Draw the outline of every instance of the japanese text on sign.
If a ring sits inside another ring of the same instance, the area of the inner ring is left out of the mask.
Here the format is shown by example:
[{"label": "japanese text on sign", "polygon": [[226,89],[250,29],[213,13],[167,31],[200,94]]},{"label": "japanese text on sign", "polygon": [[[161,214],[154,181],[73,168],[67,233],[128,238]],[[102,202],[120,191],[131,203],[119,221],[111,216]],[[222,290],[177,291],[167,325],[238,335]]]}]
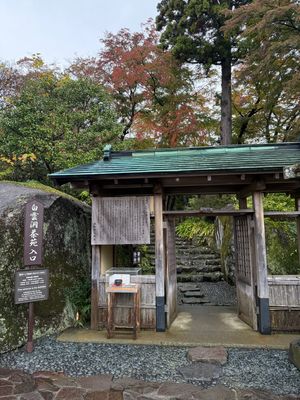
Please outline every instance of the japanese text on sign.
[{"label": "japanese text on sign", "polygon": [[43,220],[44,208],[42,204],[35,200],[27,203],[25,210],[25,220],[24,243],[24,265],[42,265],[42,255],[43,233]]}]

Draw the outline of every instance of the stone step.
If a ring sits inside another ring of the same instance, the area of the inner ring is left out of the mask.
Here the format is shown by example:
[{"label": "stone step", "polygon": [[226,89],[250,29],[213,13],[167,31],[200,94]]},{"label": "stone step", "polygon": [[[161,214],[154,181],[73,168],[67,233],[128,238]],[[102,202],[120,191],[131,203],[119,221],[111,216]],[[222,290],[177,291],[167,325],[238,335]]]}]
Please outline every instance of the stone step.
[{"label": "stone step", "polygon": [[202,281],[211,282],[215,282],[223,280],[223,273],[221,272],[215,272],[211,273],[207,273],[189,274],[179,274],[177,277],[177,281],[180,282],[204,282]]},{"label": "stone step", "polygon": [[213,250],[214,249],[206,249],[196,248],[192,248],[187,245],[183,245],[185,246],[176,246],[176,252],[181,253],[187,253],[191,255],[198,254],[204,254],[202,255],[211,254],[218,254],[218,252]]},{"label": "stone step", "polygon": [[209,303],[209,300],[208,300],[201,298],[192,297],[190,298],[186,298],[182,299],[182,303],[185,304],[205,304]]},{"label": "stone step", "polygon": [[176,258],[186,259],[193,260],[213,260],[220,259],[220,254],[215,253],[203,254],[202,255],[199,251],[197,254],[191,254],[187,252],[186,253],[180,254],[176,253]]},{"label": "stone step", "polygon": [[190,283],[185,284],[183,283],[179,283],[178,286],[178,290],[183,293],[189,291],[194,291],[198,292],[200,290],[200,286],[198,284],[194,283]]},{"label": "stone step", "polygon": [[192,266],[184,265],[182,266],[177,266],[177,272],[178,274],[191,273],[204,272],[202,273],[217,272],[221,272],[221,268],[219,265],[209,266],[198,266],[196,265]]},{"label": "stone step", "polygon": [[184,299],[189,298],[203,298],[205,295],[201,292],[199,290],[197,291],[191,290],[193,291],[188,291],[184,292],[183,297]]}]

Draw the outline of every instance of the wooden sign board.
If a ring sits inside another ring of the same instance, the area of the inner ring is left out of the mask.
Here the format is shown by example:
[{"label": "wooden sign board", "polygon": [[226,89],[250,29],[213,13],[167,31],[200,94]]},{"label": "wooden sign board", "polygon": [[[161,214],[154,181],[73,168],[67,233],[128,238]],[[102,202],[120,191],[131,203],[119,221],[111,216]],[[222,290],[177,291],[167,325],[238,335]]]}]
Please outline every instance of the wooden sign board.
[{"label": "wooden sign board", "polygon": [[92,205],[92,245],[110,245],[117,244],[121,245],[132,244],[150,244],[150,205],[149,196],[131,196],[129,197],[94,197]]},{"label": "wooden sign board", "polygon": [[49,291],[49,274],[48,269],[29,269],[27,270],[17,270],[15,276],[15,304],[29,303],[48,299]]},{"label": "wooden sign board", "polygon": [[24,266],[38,265],[42,264],[43,238],[43,224],[44,208],[43,204],[35,200],[34,200],[27,203],[25,209],[25,217],[24,240]]}]

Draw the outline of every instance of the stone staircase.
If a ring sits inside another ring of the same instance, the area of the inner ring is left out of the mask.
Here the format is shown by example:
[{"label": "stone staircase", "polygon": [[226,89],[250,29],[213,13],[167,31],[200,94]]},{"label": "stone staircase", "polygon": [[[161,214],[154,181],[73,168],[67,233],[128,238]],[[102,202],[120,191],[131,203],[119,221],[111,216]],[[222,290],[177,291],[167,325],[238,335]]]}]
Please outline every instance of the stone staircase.
[{"label": "stone staircase", "polygon": [[192,241],[182,239],[177,236],[176,241],[177,280],[178,284],[178,300],[179,304],[209,304],[210,302],[209,297],[204,294],[201,282],[218,282],[223,280],[223,274],[221,270],[221,265],[220,254],[212,249],[205,243],[201,245],[196,244]]},{"label": "stone staircase", "polygon": [[176,239],[176,250],[177,272],[177,282],[217,282],[223,279],[223,274],[221,270],[221,265],[220,254],[212,249],[207,244],[199,245],[196,244],[192,241],[184,240],[178,237]]},{"label": "stone staircase", "polygon": [[[203,288],[200,282],[212,282],[217,283],[223,280],[223,274],[221,268],[220,254],[212,249],[206,244],[200,246],[196,244],[191,240],[186,240],[176,237],[176,255],[177,271],[178,293],[178,300],[179,304],[210,304],[209,296],[203,292]],[[151,233],[151,244],[148,249],[148,253],[151,258],[151,263],[154,267],[155,262],[154,233]]]}]

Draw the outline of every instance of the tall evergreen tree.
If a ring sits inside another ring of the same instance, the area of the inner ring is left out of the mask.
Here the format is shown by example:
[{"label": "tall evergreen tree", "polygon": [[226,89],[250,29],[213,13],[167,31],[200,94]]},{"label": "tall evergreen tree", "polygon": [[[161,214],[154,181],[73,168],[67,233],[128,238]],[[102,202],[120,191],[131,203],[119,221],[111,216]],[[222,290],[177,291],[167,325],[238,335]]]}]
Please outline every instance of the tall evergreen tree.
[{"label": "tall evergreen tree", "polygon": [[231,126],[232,122],[231,99],[231,66],[239,59],[239,50],[234,39],[234,35],[230,38],[225,36],[222,28],[226,19],[225,10],[231,10],[251,1],[249,0],[161,0],[158,6],[158,10],[159,14],[156,19],[157,29],[162,32],[161,39],[162,45],[166,48],[171,48],[175,57],[185,62],[196,64],[200,64],[208,70],[213,65],[221,65],[222,84],[221,105],[221,143],[226,145],[231,143]]}]

